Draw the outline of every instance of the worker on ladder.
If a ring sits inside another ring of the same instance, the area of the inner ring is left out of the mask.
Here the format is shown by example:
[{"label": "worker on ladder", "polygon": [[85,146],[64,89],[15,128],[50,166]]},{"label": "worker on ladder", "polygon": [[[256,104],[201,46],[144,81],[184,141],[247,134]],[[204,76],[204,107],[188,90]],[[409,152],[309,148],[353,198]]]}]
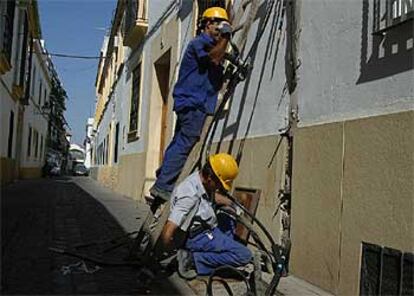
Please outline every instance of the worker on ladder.
[{"label": "worker on ladder", "polygon": [[232,183],[238,174],[239,169],[235,160],[230,154],[221,153],[211,156],[201,170],[192,174],[179,184],[173,192],[170,207],[170,214],[161,234],[161,239],[166,249],[177,246],[177,231],[187,232],[187,238],[178,253],[179,274],[186,279],[191,279],[197,275],[209,275],[217,268],[223,266],[240,267],[250,262],[252,255],[247,247],[234,240],[235,221],[227,216],[216,215],[216,210],[221,207],[226,207],[238,212],[238,208],[233,202],[220,192],[231,190]]},{"label": "worker on ladder", "polygon": [[162,164],[156,172],[156,181],[150,190],[151,197],[146,197],[151,206],[153,213],[163,203],[169,200],[177,180],[192,149],[200,137],[206,117],[213,114],[216,106],[218,94],[223,82],[223,62],[227,45],[231,36],[232,30],[226,10],[219,7],[211,7],[204,11],[199,27],[201,33],[190,42],[185,51],[180,68],[178,79],[173,91],[174,105],[173,109],[178,117],[173,138],[165,152]]}]

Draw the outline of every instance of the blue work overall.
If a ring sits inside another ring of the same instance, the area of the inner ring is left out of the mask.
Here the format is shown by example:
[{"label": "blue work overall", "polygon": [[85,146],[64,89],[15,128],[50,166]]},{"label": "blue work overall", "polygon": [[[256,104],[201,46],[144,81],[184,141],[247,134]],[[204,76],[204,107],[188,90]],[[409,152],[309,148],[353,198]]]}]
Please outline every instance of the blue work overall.
[{"label": "blue work overall", "polygon": [[224,215],[218,215],[218,227],[206,231],[186,240],[185,248],[191,252],[193,256],[197,272],[200,275],[209,275],[217,268],[221,266],[227,266],[238,267],[243,266],[250,262],[252,257],[251,251],[245,246],[238,242],[234,239],[235,221]]},{"label": "blue work overall", "polygon": [[212,63],[208,55],[209,49],[215,45],[215,40],[204,32],[191,41],[186,50],[180,67],[179,76],[173,92],[174,104],[173,110],[177,113],[177,122],[173,139],[167,148],[164,154],[163,162],[156,174],[157,179],[155,183],[156,187],[169,192],[173,191],[175,183],[179,176],[192,149],[199,139],[207,115],[213,114],[216,106],[218,93],[222,85],[223,71],[223,67]]},{"label": "blue work overall", "polygon": [[187,109],[177,113],[177,120],[173,139],[165,151],[164,158],[162,165],[156,172],[157,180],[155,184],[158,187],[168,191],[172,191],[175,183],[186,161],[186,160],[192,149],[199,139],[206,117],[205,113],[196,109]]}]

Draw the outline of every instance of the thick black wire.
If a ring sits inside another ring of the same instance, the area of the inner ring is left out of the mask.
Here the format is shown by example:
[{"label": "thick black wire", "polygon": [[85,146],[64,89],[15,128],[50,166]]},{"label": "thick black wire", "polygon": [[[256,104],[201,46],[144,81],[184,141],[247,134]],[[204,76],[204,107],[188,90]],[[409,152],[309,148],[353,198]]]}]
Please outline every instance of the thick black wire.
[{"label": "thick black wire", "polygon": [[[234,92],[237,85],[241,80],[239,76],[240,71],[244,71],[239,67],[239,69],[235,71],[229,84],[233,82],[235,85],[230,88],[226,93],[218,109],[214,115],[213,119],[209,126],[208,131],[204,140],[200,151],[200,155],[197,161],[192,170],[193,171],[202,164],[202,156],[207,144],[206,155],[208,157],[217,126],[217,120],[221,114],[228,100]],[[246,56],[242,63],[242,67],[247,67],[247,62],[252,55],[257,43],[259,42],[262,37],[267,26],[274,7],[275,0],[271,0],[273,1],[269,1],[266,11],[267,11],[264,22],[254,42],[251,46]],[[214,127],[213,132],[211,132],[213,127]],[[277,1],[283,1],[279,0]]]},{"label": "thick black wire", "polygon": [[250,231],[253,238],[257,245],[258,249],[259,249],[267,254],[266,255],[272,260],[272,264],[274,261],[274,259],[271,254],[269,250],[267,250],[264,244],[260,239],[260,238],[255,230],[249,225],[236,216],[236,215],[224,210],[222,210],[221,213],[222,213],[236,220],[236,221],[244,226]]},{"label": "thick black wire", "polygon": [[[207,286],[206,295],[209,296],[213,296],[213,292],[212,285],[214,278],[218,272],[226,270],[230,270],[236,273],[244,282],[246,286],[248,295],[254,295],[252,292],[250,285],[246,278],[242,272],[236,268],[231,266],[222,266],[217,268],[216,268],[210,276],[209,275]],[[229,295],[232,295],[227,289],[226,287],[226,289]]]}]

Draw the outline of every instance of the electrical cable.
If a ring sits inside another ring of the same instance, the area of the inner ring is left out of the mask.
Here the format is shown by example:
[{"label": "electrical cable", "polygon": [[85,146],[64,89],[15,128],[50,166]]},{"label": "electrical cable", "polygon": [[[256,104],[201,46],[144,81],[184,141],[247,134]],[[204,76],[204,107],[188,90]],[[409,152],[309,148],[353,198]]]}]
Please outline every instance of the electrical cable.
[{"label": "electrical cable", "polygon": [[[247,290],[247,295],[254,295],[254,294],[251,289],[250,285],[246,278],[242,272],[236,268],[231,266],[222,266],[217,268],[216,268],[210,276],[209,275],[207,286],[206,295],[209,296],[213,296],[213,291],[212,286],[214,279],[215,281],[214,277],[217,276],[217,273],[225,271],[229,271],[233,272],[241,278],[244,282],[246,286]],[[225,283],[225,287],[227,292],[229,295],[233,295],[231,290],[227,283],[223,281],[219,281],[223,284]]]},{"label": "electrical cable", "polygon": [[251,46],[245,59],[239,59],[240,63],[236,70],[232,75],[227,87],[226,93],[223,95],[223,99],[214,115],[212,120],[208,128],[205,139],[204,139],[200,150],[200,154],[191,171],[192,173],[201,166],[204,150],[206,150],[206,156],[208,157],[212,144],[212,142],[218,123],[218,119],[221,115],[228,100],[232,96],[237,85],[242,79],[241,79],[240,75],[244,75],[241,72],[247,68],[247,63],[252,54],[255,47],[262,37],[267,26],[271,14],[273,10],[275,0],[271,0],[273,1],[269,1],[266,11],[267,11],[264,22],[259,32],[257,37],[254,42]]},{"label": "electrical cable", "polygon": [[42,53],[45,55],[49,55],[55,57],[67,58],[80,59],[104,59],[107,57],[96,56],[92,56],[74,55],[70,54],[54,53]]}]

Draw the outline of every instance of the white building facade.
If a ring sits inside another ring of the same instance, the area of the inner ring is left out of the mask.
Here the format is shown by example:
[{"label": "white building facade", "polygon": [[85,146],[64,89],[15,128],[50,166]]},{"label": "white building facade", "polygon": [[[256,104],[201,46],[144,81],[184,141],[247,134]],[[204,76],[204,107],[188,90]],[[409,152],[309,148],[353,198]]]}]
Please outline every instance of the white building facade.
[{"label": "white building facade", "polygon": [[[240,162],[240,174],[235,183],[234,194],[248,197],[253,210],[278,240],[291,242],[289,267],[291,273],[336,295],[370,294],[366,287],[380,288],[378,282],[369,282],[372,271],[379,278],[389,271],[390,265],[382,265],[383,270],[370,270],[374,259],[385,263],[384,254],[392,253],[402,274],[393,280],[393,287],[410,287],[403,279],[410,275],[409,259],[413,252],[414,226],[412,214],[414,185],[412,149],[414,142],[412,127],[414,123],[413,53],[413,1],[315,1],[292,0],[288,1],[252,1],[258,5],[258,11],[248,32],[243,57],[248,56],[253,67],[245,81],[239,84],[218,122],[210,152],[230,152]],[[104,184],[123,194],[141,200],[155,180],[155,172],[162,160],[162,155],[172,136],[174,125],[172,92],[183,51],[195,34],[199,12],[210,5],[228,5],[227,1],[119,1],[105,52],[107,63],[102,60],[98,72],[92,176]],[[128,26],[128,11],[135,2],[136,13],[132,28]],[[277,208],[283,195],[288,201],[282,209]],[[192,155],[185,170],[189,168],[198,155]],[[239,2],[233,1],[237,12]]]}]

